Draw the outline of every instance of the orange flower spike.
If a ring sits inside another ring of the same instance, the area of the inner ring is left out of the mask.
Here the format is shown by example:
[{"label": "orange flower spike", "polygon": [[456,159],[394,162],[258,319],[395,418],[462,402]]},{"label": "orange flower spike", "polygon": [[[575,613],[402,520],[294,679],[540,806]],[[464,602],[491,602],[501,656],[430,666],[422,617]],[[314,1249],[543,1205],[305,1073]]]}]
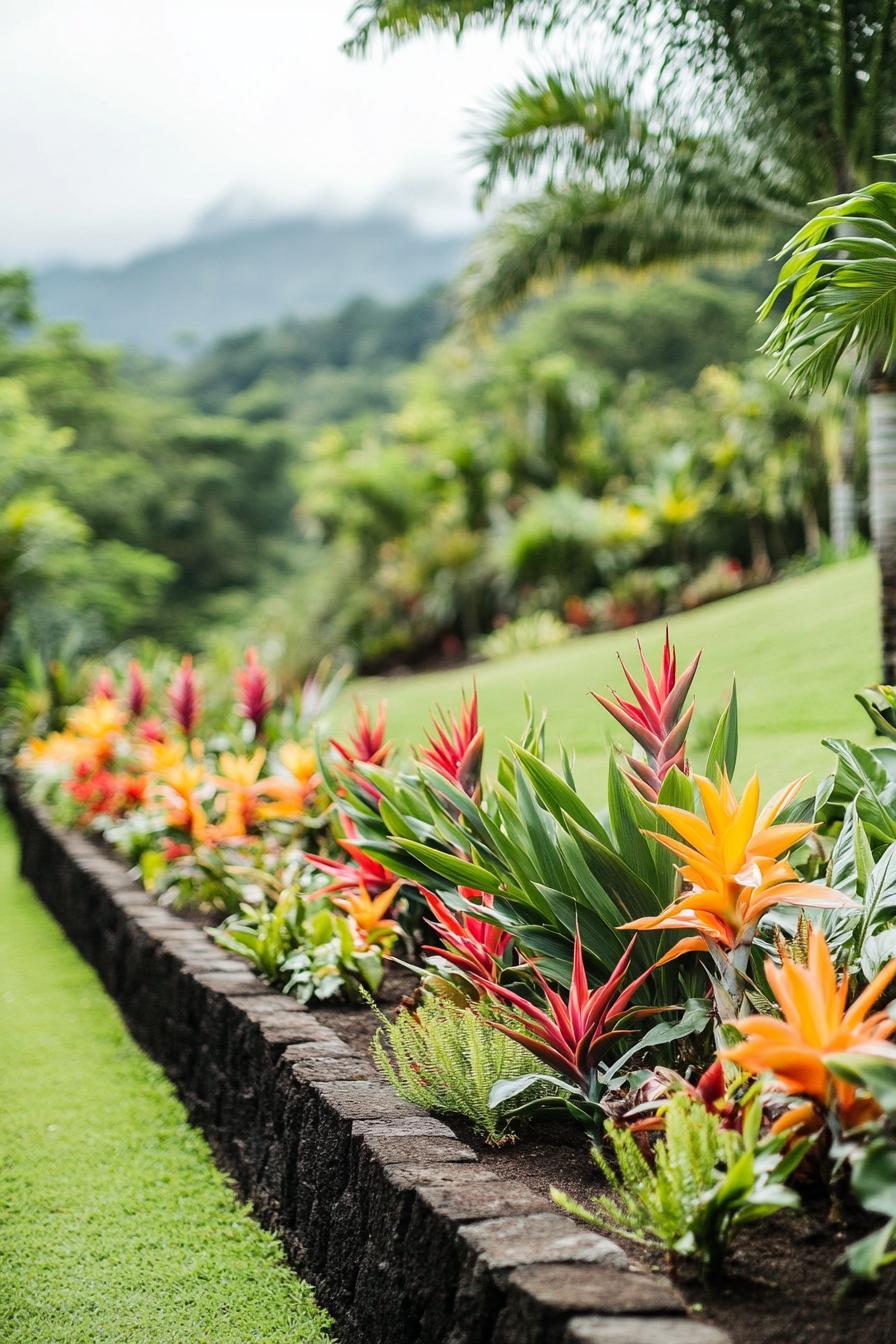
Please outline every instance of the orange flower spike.
[{"label": "orange flower spike", "polygon": [[359,880],[358,888],[353,891],[347,891],[331,898],[333,904],[351,916],[360,929],[369,936],[380,931],[397,931],[399,927],[397,921],[385,919],[384,917],[394,901],[401,883],[401,879],[376,897],[371,897],[363,881]]},{"label": "orange flower spike", "polygon": [[820,907],[851,905],[850,898],[820,884],[802,882],[782,855],[813,832],[814,826],[804,823],[775,823],[775,819],[797,794],[804,780],[796,780],[773,797],[763,810],[759,810],[760,789],[757,775],[752,776],[739,801],[724,774],[718,788],[706,777],[694,776],[707,820],[687,810],[653,803],[652,808],[681,838],[651,831],[650,835],[684,862],[678,868],[686,887],[685,894],[654,917],[643,918],[621,926],[627,929],[682,929],[727,948],[751,939],[759,919],[773,906],[781,903]]},{"label": "orange flower spike", "polygon": [[896,1033],[896,1021],[886,1010],[870,1011],[896,975],[896,957],[883,969],[847,1009],[849,982],[845,974],[838,983],[832,957],[822,930],[810,932],[807,964],[801,966],[787,956],[780,966],[766,961],[767,980],[782,1011],[783,1019],[762,1015],[750,1016],[733,1022],[745,1039],[741,1043],[719,1053],[721,1058],[731,1060],[749,1074],[771,1073],[780,1091],[809,1098],[825,1109],[835,1104],[848,1124],[857,1093],[854,1086],[832,1076],[825,1063],[826,1055],[873,1047]]}]

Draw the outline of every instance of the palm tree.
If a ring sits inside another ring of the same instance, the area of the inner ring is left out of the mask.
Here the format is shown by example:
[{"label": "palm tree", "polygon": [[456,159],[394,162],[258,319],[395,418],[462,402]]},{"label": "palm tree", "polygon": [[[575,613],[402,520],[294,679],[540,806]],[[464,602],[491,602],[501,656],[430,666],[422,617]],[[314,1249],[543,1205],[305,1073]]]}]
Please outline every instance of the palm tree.
[{"label": "palm tree", "polygon": [[[874,157],[892,146],[896,134],[896,0],[571,0],[361,0],[352,13],[358,29],[350,47],[363,50],[377,31],[400,41],[427,29],[447,29],[459,36],[474,26],[548,30],[575,23],[577,40],[591,22],[600,68],[562,69],[532,77],[501,93],[476,148],[483,170],[479,196],[485,202],[505,180],[539,183],[540,193],[507,212],[485,232],[462,287],[466,309],[473,317],[492,317],[518,304],[536,285],[574,271],[605,265],[636,267],[747,251],[755,255],[803,218],[806,201],[853,190],[873,177]],[[851,427],[848,416],[834,480],[832,515],[841,520],[851,517]]]},{"label": "palm tree", "polygon": [[786,244],[778,283],[762,310],[766,315],[787,292],[790,300],[766,345],[796,389],[827,388],[840,362],[848,358],[867,371],[869,398],[869,486],[872,533],[880,564],[884,681],[896,684],[896,371],[892,370],[896,346],[896,183],[882,181],[848,195],[832,199]]}]

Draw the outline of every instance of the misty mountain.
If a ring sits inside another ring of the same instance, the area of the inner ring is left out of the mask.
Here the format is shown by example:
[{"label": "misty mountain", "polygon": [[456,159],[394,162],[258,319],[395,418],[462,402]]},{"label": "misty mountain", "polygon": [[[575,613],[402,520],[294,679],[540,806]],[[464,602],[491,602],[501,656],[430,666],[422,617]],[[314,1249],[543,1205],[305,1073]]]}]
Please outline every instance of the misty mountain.
[{"label": "misty mountain", "polygon": [[189,346],[204,346],[225,333],[275,322],[288,316],[309,317],[331,312],[359,294],[387,302],[399,302],[451,276],[460,268],[467,240],[459,236],[437,237],[422,233],[406,220],[383,213],[349,220],[299,216],[247,223],[212,221],[180,243],[150,251],[122,265],[106,267],[55,265],[35,275],[39,311],[49,320],[75,320],[82,324],[92,339],[128,345],[157,354],[175,354]]}]

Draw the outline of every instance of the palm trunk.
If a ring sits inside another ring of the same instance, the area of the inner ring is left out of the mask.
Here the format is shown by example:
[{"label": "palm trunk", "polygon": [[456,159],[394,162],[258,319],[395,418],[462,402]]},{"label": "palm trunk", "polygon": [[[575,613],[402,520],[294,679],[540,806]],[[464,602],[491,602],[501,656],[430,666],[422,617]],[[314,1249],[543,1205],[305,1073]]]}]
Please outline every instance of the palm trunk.
[{"label": "palm trunk", "polygon": [[881,617],[883,660],[883,679],[886,684],[896,684],[896,390],[889,380],[880,376],[872,378],[869,411],[868,456],[871,529],[881,573]]},{"label": "palm trunk", "polygon": [[854,472],[856,421],[858,412],[857,398],[847,396],[841,424],[836,466],[832,474],[830,490],[830,526],[832,543],[837,554],[844,555],[849,552],[856,532],[856,511],[854,482]]}]

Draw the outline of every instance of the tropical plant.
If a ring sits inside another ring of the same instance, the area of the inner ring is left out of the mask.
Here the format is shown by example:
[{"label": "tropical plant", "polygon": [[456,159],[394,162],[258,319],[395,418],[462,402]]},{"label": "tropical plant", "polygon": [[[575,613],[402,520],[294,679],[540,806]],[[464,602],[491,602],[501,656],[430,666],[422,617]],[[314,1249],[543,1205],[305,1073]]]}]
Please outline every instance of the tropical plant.
[{"label": "tropical plant", "polygon": [[491,633],[479,640],[476,646],[478,654],[488,660],[494,660],[555,646],[568,640],[574,633],[573,628],[561,620],[551,611],[537,611],[497,626]]},{"label": "tropical plant", "polygon": [[834,965],[823,931],[810,931],[806,963],[801,965],[790,955],[784,955],[780,966],[768,959],[765,966],[766,979],[781,1015],[756,1014],[733,1022],[743,1040],[721,1052],[721,1056],[752,1075],[769,1075],[776,1090],[803,1101],[787,1116],[787,1124],[819,1125],[832,1115],[841,1127],[853,1127],[877,1112],[875,1104],[857,1092],[855,1085],[832,1073],[826,1057],[878,1046],[896,1032],[896,1018],[886,1009],[871,1011],[896,975],[895,957],[849,1005],[849,982],[845,974],[838,982]]},{"label": "tropical plant", "polygon": [[827,1067],[843,1084],[862,1089],[877,1103],[878,1115],[847,1136],[836,1151],[839,1159],[847,1164],[851,1178],[851,1193],[865,1210],[886,1220],[879,1227],[848,1247],[844,1257],[851,1273],[862,1278],[875,1279],[883,1267],[896,1262],[896,1049],[886,1046],[866,1047],[827,1057]]},{"label": "tropical plant", "polygon": [[614,1154],[617,1171],[597,1147],[591,1153],[611,1193],[594,1196],[588,1209],[556,1189],[551,1196],[565,1211],[612,1234],[647,1246],[662,1245],[668,1252],[697,1259],[706,1278],[717,1274],[739,1228],[780,1212],[799,1208],[799,1195],[785,1184],[804,1156],[810,1141],[803,1139],[784,1152],[788,1138],[778,1135],[761,1136],[762,1108],[756,1098],[745,1108],[742,1129],[727,1128],[700,1100],[681,1091],[674,1094],[664,1109],[664,1131],[648,1160],[631,1131],[607,1121],[605,1127]]},{"label": "tropical plant", "polygon": [[678,675],[675,653],[671,646],[667,628],[659,677],[654,679],[640,645],[639,650],[645,682],[643,691],[622,662],[622,669],[634,697],[634,702],[623,701],[615,693],[611,699],[595,693],[595,698],[631,736],[644,753],[645,761],[630,754],[625,756],[630,784],[650,803],[656,803],[669,770],[685,768],[686,735],[693,712],[693,703],[685,710],[685,702],[699,664],[699,652],[684,672]]},{"label": "tropical plant", "polygon": [[[322,1001],[343,993],[350,1001],[358,1001],[363,990],[374,994],[381,985],[384,973],[383,956],[395,935],[380,923],[374,938],[359,937],[349,918],[328,908],[325,901],[302,893],[294,886],[286,889],[270,903],[266,900],[254,905],[243,903],[239,910],[210,931],[217,944],[249,960],[253,967],[273,984],[304,1003],[314,999]],[[252,875],[243,871],[240,875],[244,894]]]},{"label": "tropical plant", "polygon": [[845,355],[867,371],[869,392],[869,489],[872,535],[880,564],[884,681],[896,681],[896,469],[896,389],[891,372],[896,339],[896,183],[877,182],[851,194],[834,198],[793,236],[779,255],[785,259],[776,285],[762,310],[767,314],[782,295],[789,293],[786,307],[766,346],[799,389],[826,388]]},{"label": "tropical plant", "polygon": [[[889,0],[873,0],[834,9],[797,0],[739,3],[735,0],[501,0],[443,0],[421,6],[388,0],[364,0],[356,5],[354,49],[363,49],[376,31],[400,41],[431,27],[461,33],[477,25],[544,31],[575,24],[578,50],[592,33],[600,64],[583,60],[531,76],[502,93],[479,138],[482,200],[506,180],[538,184],[542,193],[505,213],[485,232],[463,291],[472,314],[495,314],[519,303],[535,284],[595,265],[638,267],[723,253],[761,252],[769,237],[799,218],[806,202],[870,182],[876,157],[890,149],[896,118],[896,39]],[[845,427],[835,485],[851,485],[852,429]],[[839,490],[841,516],[848,492]]]},{"label": "tropical plant", "polygon": [[[562,1076],[567,1108],[578,1119],[593,1127],[604,1086],[600,1068],[607,1063],[619,1038],[631,1033],[631,1022],[644,1016],[645,1009],[632,1006],[632,1000],[651,973],[652,968],[625,984],[634,938],[605,983],[591,990],[584,966],[581,939],[575,935],[571,985],[566,999],[553,988],[534,962],[528,963],[544,1002],[544,1008],[515,989],[497,982],[493,976],[472,976],[484,993],[506,1011],[494,1023],[496,1029],[524,1046],[541,1061]],[[501,1079],[492,1095],[495,1105],[521,1093],[541,1078],[538,1074],[511,1082]]]},{"label": "tropical plant", "polygon": [[[503,1143],[513,1137],[514,1107],[510,1101],[492,1105],[491,1097],[494,1086],[500,1079],[513,1080],[531,1076],[538,1062],[524,1045],[495,1030],[499,1017],[479,1007],[463,1006],[436,995],[426,994],[415,1010],[401,1009],[392,1021],[376,1011],[380,1025],[370,1047],[379,1070],[402,1098],[432,1111],[462,1116],[493,1143]],[[545,1098],[553,1092],[549,1070],[543,1070],[536,1090]]]},{"label": "tropical plant", "polygon": [[630,929],[677,929],[688,933],[666,957],[693,951],[709,951],[720,975],[714,986],[722,1015],[737,1016],[744,995],[752,945],[760,921],[774,906],[787,905],[833,908],[851,905],[850,897],[821,884],[802,881],[784,855],[814,832],[813,823],[776,821],[794,801],[803,781],[798,779],[774,796],[760,813],[758,776],[751,777],[739,801],[724,770],[717,788],[707,777],[695,777],[706,820],[689,810],[651,803],[651,808],[678,836],[654,832],[653,839],[684,861],[678,870],[684,884],[684,892],[657,915],[642,917],[621,926]]}]

